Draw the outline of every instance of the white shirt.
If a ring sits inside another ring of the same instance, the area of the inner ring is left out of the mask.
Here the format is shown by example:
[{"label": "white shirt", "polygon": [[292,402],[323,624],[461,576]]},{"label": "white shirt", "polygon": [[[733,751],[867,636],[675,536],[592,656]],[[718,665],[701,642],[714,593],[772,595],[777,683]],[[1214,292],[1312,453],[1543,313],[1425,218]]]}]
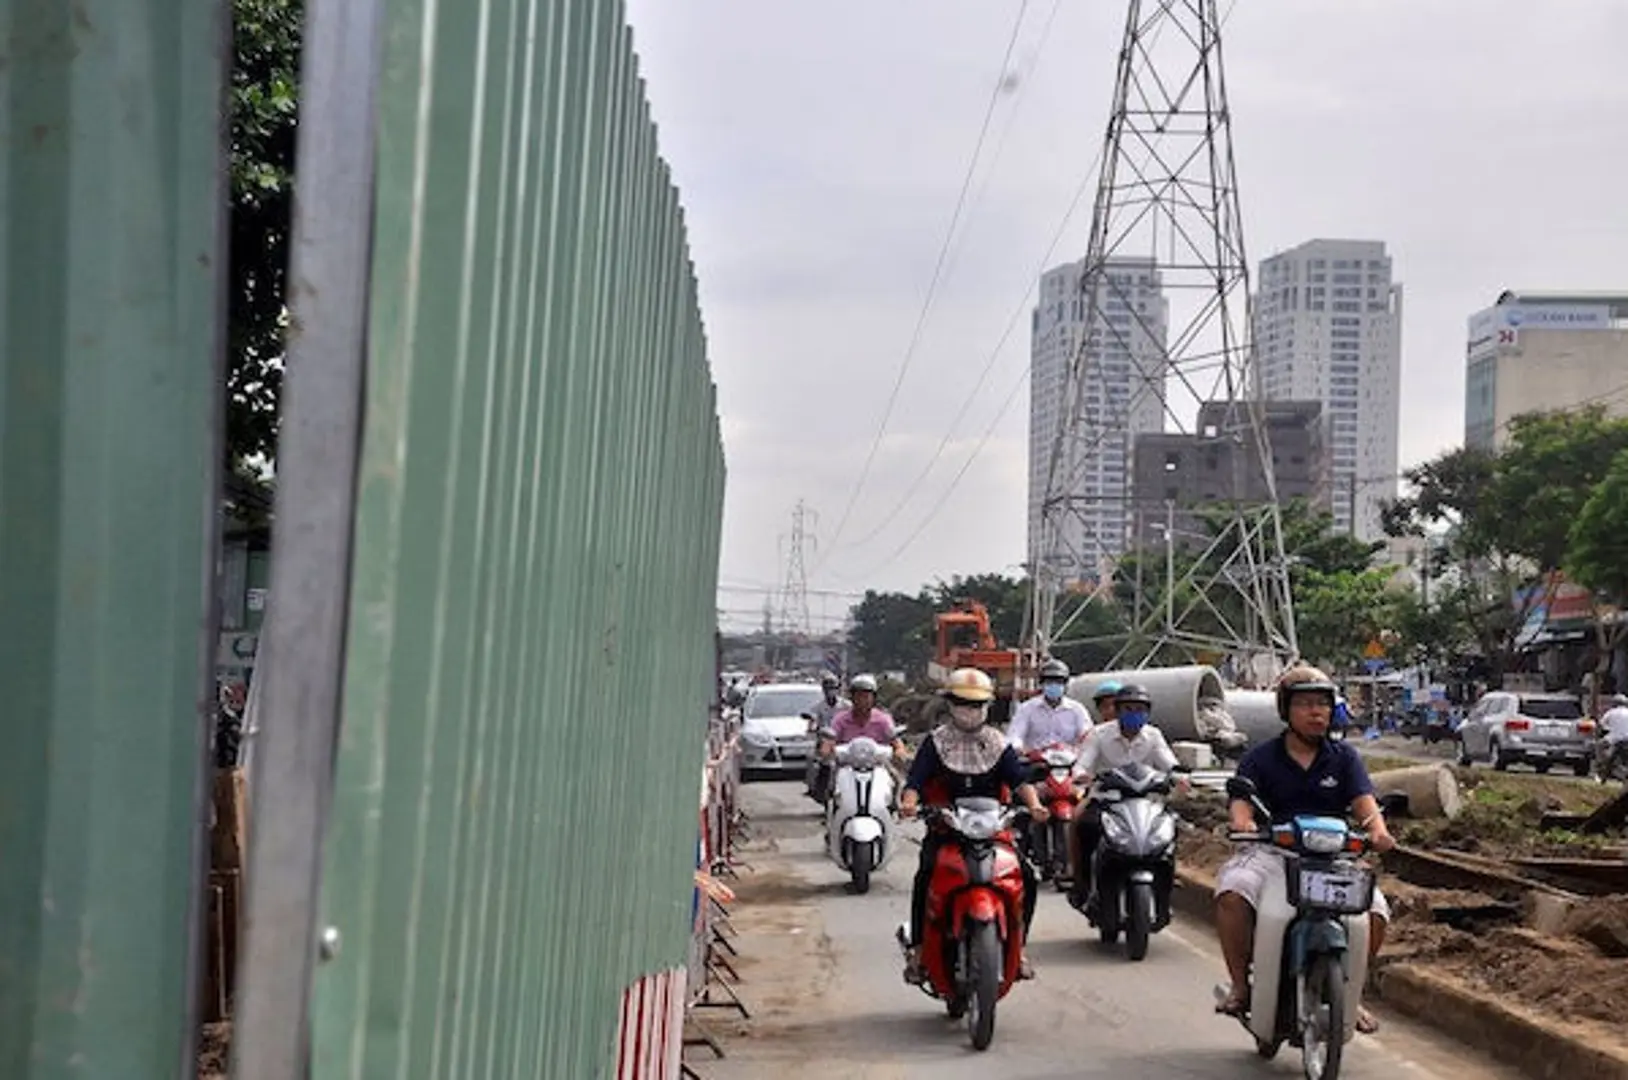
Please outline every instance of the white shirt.
[{"label": "white shirt", "polygon": [[1615,706],[1607,711],[1601,718],[1600,725],[1607,741],[1613,744],[1628,740],[1628,706]]},{"label": "white shirt", "polygon": [[1084,743],[1076,765],[1076,775],[1110,770],[1134,763],[1146,764],[1163,772],[1169,772],[1177,766],[1178,761],[1161,731],[1150,723],[1144,726],[1133,738],[1127,739],[1121,731],[1117,722],[1107,722],[1094,728]]},{"label": "white shirt", "polygon": [[1079,742],[1091,729],[1092,721],[1084,705],[1066,696],[1055,707],[1048,703],[1040,694],[1019,705],[1007,729],[1007,744],[1020,751],[1038,750],[1060,743],[1072,745]]}]

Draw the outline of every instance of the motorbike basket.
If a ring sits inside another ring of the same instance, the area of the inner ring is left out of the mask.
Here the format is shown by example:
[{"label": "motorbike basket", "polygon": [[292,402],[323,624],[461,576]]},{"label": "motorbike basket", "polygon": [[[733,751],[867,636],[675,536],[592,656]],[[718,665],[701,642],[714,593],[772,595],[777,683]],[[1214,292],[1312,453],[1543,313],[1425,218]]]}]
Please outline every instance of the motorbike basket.
[{"label": "motorbike basket", "polygon": [[1286,861],[1285,868],[1289,903],[1297,908],[1311,907],[1345,916],[1363,914],[1371,909],[1376,885],[1376,874],[1357,862],[1342,860],[1332,861],[1295,858]]}]

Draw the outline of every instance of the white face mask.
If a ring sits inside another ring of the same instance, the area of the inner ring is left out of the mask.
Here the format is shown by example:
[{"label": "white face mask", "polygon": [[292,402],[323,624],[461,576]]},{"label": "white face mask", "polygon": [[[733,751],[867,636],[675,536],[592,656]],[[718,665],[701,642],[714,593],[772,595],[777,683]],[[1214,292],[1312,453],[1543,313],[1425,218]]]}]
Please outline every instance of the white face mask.
[{"label": "white face mask", "polygon": [[958,705],[951,706],[952,719],[955,726],[961,730],[970,732],[982,727],[985,722],[987,707],[982,705]]}]

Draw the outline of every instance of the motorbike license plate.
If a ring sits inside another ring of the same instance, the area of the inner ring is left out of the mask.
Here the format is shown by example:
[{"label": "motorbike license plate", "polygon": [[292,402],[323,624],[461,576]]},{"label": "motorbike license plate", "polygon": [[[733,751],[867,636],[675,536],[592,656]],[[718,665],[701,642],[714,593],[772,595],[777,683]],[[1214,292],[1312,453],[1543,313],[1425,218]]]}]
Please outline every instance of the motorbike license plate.
[{"label": "motorbike license plate", "polygon": [[1359,910],[1366,906],[1367,878],[1360,874],[1313,869],[1303,869],[1299,876],[1299,891],[1302,902],[1339,911]]}]

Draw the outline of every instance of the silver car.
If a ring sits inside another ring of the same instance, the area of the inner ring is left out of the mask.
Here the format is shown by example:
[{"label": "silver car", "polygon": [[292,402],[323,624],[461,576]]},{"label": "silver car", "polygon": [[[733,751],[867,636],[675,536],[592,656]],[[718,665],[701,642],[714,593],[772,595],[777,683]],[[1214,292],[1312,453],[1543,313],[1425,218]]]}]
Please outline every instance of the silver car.
[{"label": "silver car", "polygon": [[1458,730],[1460,764],[1468,765],[1481,759],[1504,771],[1514,764],[1530,764],[1542,773],[1555,766],[1569,767],[1580,777],[1590,772],[1595,729],[1594,723],[1586,718],[1579,700],[1572,695],[1500,692],[1484,694]]},{"label": "silver car", "polygon": [[811,712],[823,701],[823,689],[817,684],[782,683],[761,685],[751,688],[744,703],[740,745],[742,770],[753,772],[773,772],[802,777],[813,751],[814,739],[809,722],[803,714]]}]

